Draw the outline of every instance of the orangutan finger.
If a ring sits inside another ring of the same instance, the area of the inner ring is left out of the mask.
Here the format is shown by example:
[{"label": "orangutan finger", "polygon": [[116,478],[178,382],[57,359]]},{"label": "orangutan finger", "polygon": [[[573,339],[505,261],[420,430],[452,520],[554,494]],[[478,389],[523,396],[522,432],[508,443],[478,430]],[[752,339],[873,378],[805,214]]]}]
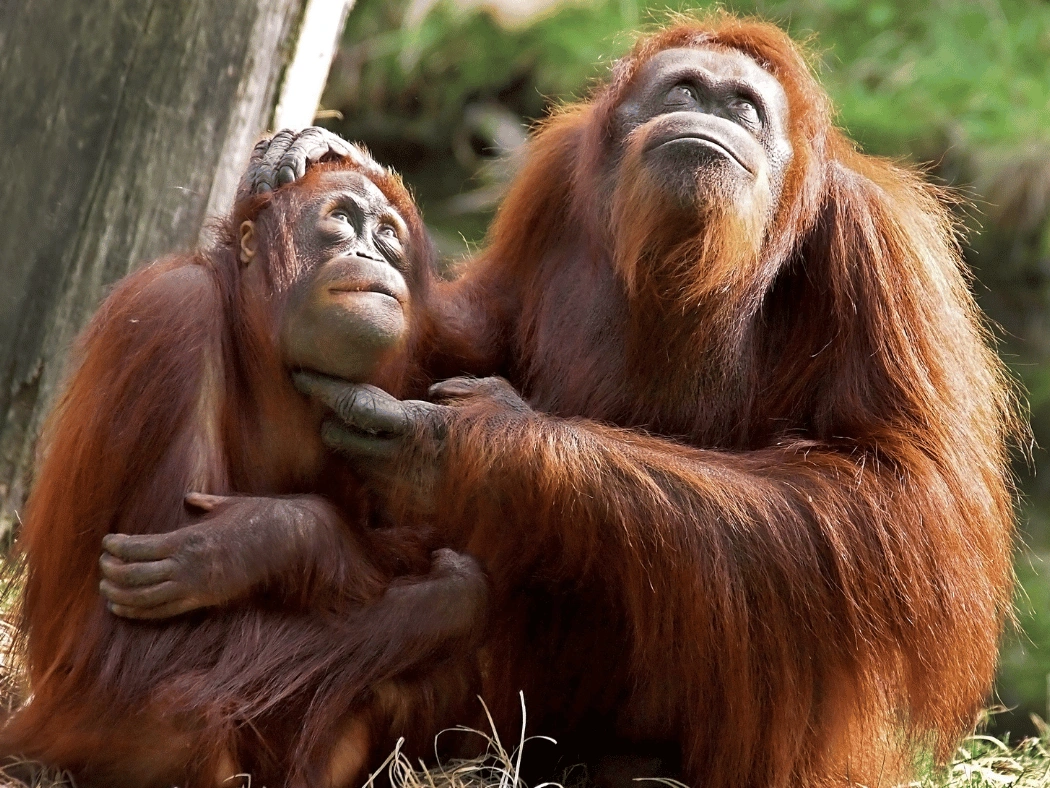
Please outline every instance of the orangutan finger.
[{"label": "orangutan finger", "polygon": [[277,179],[279,184],[283,185],[302,178],[305,174],[308,163],[317,161],[330,150],[320,130],[316,127],[309,127],[300,132],[285,152],[277,164]]},{"label": "orangutan finger", "polygon": [[274,190],[279,184],[277,174],[279,163],[293,142],[296,134],[294,131],[285,129],[277,132],[271,139],[269,145],[256,164],[254,191],[258,193]]},{"label": "orangutan finger", "polygon": [[190,492],[184,498],[184,502],[190,507],[201,510],[205,512],[211,512],[221,505],[231,501],[233,497],[194,492]]},{"label": "orangutan finger", "polygon": [[104,551],[126,562],[149,561],[167,558],[175,551],[175,544],[170,534],[158,534],[132,535],[118,534],[107,534],[102,540],[102,547]]},{"label": "orangutan finger", "polygon": [[110,603],[123,606],[142,608],[149,608],[168,603],[184,597],[183,586],[175,581],[168,580],[154,585],[138,588],[123,588],[104,578],[99,585],[100,592]]},{"label": "orangutan finger", "polygon": [[299,390],[320,401],[333,411],[349,428],[361,432],[377,434],[402,434],[406,429],[409,421],[408,410],[402,402],[375,386],[350,384],[343,380],[313,373],[296,373],[295,383]]},{"label": "orangutan finger", "polygon": [[400,449],[400,441],[396,439],[386,438],[354,431],[335,421],[329,420],[322,425],[322,439],[326,446],[346,456],[360,460],[374,461],[392,459]]},{"label": "orangutan finger", "polygon": [[152,561],[128,563],[105,553],[99,559],[100,568],[103,578],[120,587],[140,587],[153,585],[171,579],[178,567],[173,559],[165,559],[158,561]]},{"label": "orangutan finger", "polygon": [[205,605],[192,598],[184,598],[160,605],[146,608],[119,604],[111,604],[107,607],[113,614],[125,618],[139,620],[154,620],[170,618],[204,607]]},{"label": "orangutan finger", "polygon": [[455,377],[433,384],[428,390],[428,396],[434,400],[451,400],[469,397],[481,392],[483,384],[481,379],[466,377]]}]

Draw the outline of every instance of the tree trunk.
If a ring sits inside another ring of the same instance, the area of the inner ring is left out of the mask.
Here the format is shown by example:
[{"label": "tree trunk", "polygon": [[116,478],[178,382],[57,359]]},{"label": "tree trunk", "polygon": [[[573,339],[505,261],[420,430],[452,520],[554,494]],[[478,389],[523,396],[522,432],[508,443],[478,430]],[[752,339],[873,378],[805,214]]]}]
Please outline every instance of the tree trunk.
[{"label": "tree trunk", "polygon": [[[110,285],[138,264],[170,252],[195,247],[207,217],[227,209],[254,140],[273,123],[275,105],[296,106],[295,95],[319,95],[328,64],[315,41],[297,48],[300,30],[327,29],[333,47],[351,0],[90,0],[13,0],[0,3],[0,224],[0,447],[0,535],[9,535],[29,486],[37,434],[61,378],[65,352]],[[283,125],[309,125],[314,109],[298,107],[305,117],[281,114]],[[300,68],[301,62],[323,62],[323,68]],[[285,73],[295,80],[281,89]],[[317,25],[317,15],[328,18],[327,25]]]}]

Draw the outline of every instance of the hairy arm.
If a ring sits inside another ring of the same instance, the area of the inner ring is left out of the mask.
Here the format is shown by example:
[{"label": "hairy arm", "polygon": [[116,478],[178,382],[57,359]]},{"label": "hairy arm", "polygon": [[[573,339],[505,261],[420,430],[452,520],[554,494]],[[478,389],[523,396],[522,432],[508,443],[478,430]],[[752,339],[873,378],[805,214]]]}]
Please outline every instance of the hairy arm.
[{"label": "hairy arm", "polygon": [[[926,691],[952,675],[952,656],[940,643],[964,644],[992,665],[997,634],[987,622],[1001,622],[1008,603],[1010,503],[993,469],[972,466],[960,446],[957,466],[936,461],[928,450],[889,431],[867,449],[853,443],[789,442],[751,451],[706,450],[584,419],[562,419],[534,412],[499,381],[452,380],[433,390],[453,405],[391,401],[373,389],[344,389],[328,381],[302,378],[299,384],[328,403],[345,423],[328,426],[325,440],[375,473],[394,504],[428,511],[455,546],[464,546],[483,563],[498,588],[509,589],[526,579],[556,588],[581,584],[603,589],[632,632],[633,659],[655,675],[680,675],[680,664],[707,665],[707,675],[690,677],[680,689],[683,703],[755,703],[803,715],[788,722],[804,728],[811,709],[766,695],[771,692],[812,693],[818,698],[909,697],[916,724],[936,720],[951,730],[966,728],[975,709],[943,700],[952,692],[979,699],[987,687],[954,687],[939,699]],[[761,714],[757,706],[733,714]]]},{"label": "hairy arm", "polygon": [[101,591],[113,613],[132,619],[163,619],[201,608],[222,606],[264,591],[284,605],[303,610],[347,611],[364,603],[381,603],[368,615],[406,617],[405,608],[428,609],[423,630],[445,632],[441,637],[458,638],[464,635],[462,617],[475,623],[484,611],[486,587],[483,574],[473,559],[439,549],[427,566],[421,566],[418,557],[427,553],[417,529],[375,529],[366,533],[349,526],[333,504],[317,495],[275,497],[194,495],[187,496],[187,503],[209,512],[202,521],[159,535],[109,534],[103,540]]},{"label": "hairy arm", "polygon": [[111,612],[127,618],[160,619],[206,607],[216,607],[243,600],[259,593],[267,593],[286,606],[327,608],[373,600],[382,589],[384,575],[379,565],[380,552],[348,526],[338,508],[321,496],[221,496],[192,493],[186,497],[187,504],[206,513],[199,521],[162,534],[143,535],[109,534],[102,541],[100,593],[108,600]]},{"label": "hairy arm", "polygon": [[266,590],[292,605],[326,604],[329,597],[369,600],[381,592],[381,574],[336,507],[318,496],[232,498],[214,513],[187,507],[184,497],[192,489],[214,494],[230,494],[228,436],[221,419],[228,407],[223,362],[224,307],[215,281],[205,267],[179,259],[149,266],[124,280],[102,306],[81,341],[79,362],[48,428],[42,465],[26,517],[21,544],[30,566],[25,611],[35,646],[53,652],[64,620],[89,615],[99,607],[100,590],[112,613],[157,619],[205,606],[222,604]]},{"label": "hairy arm", "polygon": [[91,646],[71,641],[68,633],[99,612],[97,561],[101,540],[107,533],[169,531],[190,520],[182,499],[186,488],[223,489],[225,466],[216,438],[218,428],[215,401],[222,383],[218,357],[221,327],[221,309],[216,288],[206,269],[182,258],[150,265],[124,280],[103,304],[79,342],[77,364],[48,423],[42,445],[42,461],[25,515],[20,547],[27,559],[28,575],[23,612],[30,631],[33,663],[48,664],[65,649]]}]

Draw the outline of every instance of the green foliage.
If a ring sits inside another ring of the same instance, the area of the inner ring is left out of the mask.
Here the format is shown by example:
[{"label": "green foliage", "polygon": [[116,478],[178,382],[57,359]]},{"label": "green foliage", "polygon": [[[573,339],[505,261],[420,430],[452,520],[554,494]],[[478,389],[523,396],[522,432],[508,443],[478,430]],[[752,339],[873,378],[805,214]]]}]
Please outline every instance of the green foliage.
[{"label": "green foliage", "polygon": [[[841,109],[841,120],[853,135],[873,150],[893,155],[940,156],[947,146],[1009,146],[1050,136],[1050,5],[1034,0],[987,0],[983,2],[905,2],[901,0],[772,0],[732,0],[725,7],[782,23],[798,38],[812,38],[826,65],[822,79]],[[363,0],[353,14],[346,34],[348,51],[369,52],[357,91],[341,98],[362,113],[387,112],[449,121],[467,101],[514,92],[517,106],[527,117],[541,117],[550,101],[577,96],[630,44],[631,30],[667,20],[667,12],[712,7],[712,3],[611,0],[567,6],[523,29],[505,30],[488,12],[460,12],[443,3],[414,27],[402,25],[406,2]]]},{"label": "green foliage", "polygon": [[1005,640],[1001,654],[1001,670],[1010,680],[1000,688],[1001,700],[1009,707],[1021,713],[1014,716],[1015,726],[1021,717],[1034,713],[1046,718],[1050,704],[1047,692],[1050,675],[1050,563],[1047,556],[1032,553],[1024,555],[1018,562],[1017,571],[1020,580],[1015,607],[1017,620]]},{"label": "green foliage", "polygon": [[776,4],[776,13],[786,13],[795,32],[819,32],[818,45],[826,49],[824,82],[841,109],[841,119],[854,136],[881,153],[939,156],[947,145],[971,147],[1013,145],[1049,138],[1050,115],[1050,5],[1026,0],[1005,0],[986,2],[908,2],[837,0],[824,3],[803,2]]}]

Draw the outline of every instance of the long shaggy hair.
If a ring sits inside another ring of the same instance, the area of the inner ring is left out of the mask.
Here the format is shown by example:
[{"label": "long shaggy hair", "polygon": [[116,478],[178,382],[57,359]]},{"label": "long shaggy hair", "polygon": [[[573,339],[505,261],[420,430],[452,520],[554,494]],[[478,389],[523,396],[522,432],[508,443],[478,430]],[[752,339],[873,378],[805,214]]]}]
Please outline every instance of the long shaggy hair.
[{"label": "long shaggy hair", "polygon": [[[461,403],[441,448],[448,469],[441,520],[487,563],[515,617],[499,626],[490,643],[493,655],[531,653],[489,676],[487,701],[513,720],[515,693],[524,686],[538,732],[574,736],[573,714],[589,713],[634,739],[672,739],[680,744],[686,781],[711,788],[891,783],[907,774],[911,749],[922,742],[944,756],[973,724],[993,681],[999,635],[1011,603],[1013,502],[1007,443],[1019,432],[1009,381],[972,297],[945,195],[907,167],[862,154],[831,122],[831,107],[799,48],[777,27],[720,13],[680,22],[642,38],[587,101],[565,107],[542,125],[481,253],[445,291],[450,315],[483,343],[471,371],[505,374],[543,415],[510,412],[482,396]],[[613,123],[614,113],[644,63],[674,46],[742,51],[779,80],[788,97],[792,158],[778,203],[741,212],[701,203],[692,215],[667,208]],[[594,662],[573,674],[571,647]],[[584,679],[595,673],[607,682],[600,693]],[[551,669],[572,674],[551,688]]]}]

